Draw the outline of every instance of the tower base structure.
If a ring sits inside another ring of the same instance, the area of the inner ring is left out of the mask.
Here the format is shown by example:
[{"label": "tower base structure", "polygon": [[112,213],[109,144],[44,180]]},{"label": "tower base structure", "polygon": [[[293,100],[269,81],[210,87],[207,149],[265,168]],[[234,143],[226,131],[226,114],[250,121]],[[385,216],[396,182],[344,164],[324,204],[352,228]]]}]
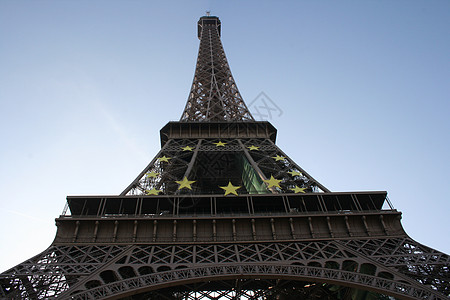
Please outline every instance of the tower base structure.
[{"label": "tower base structure", "polygon": [[[58,229],[54,243],[44,252],[1,274],[2,298],[45,299],[58,296],[63,299],[340,299],[386,299],[390,296],[400,299],[446,299],[448,295],[448,276],[449,256],[417,243],[406,235],[400,223],[401,213],[391,208],[385,192],[357,192],[353,193],[340,193],[227,196],[219,195],[183,197],[115,196],[68,197],[68,206],[73,213],[56,218]],[[120,206],[123,213],[111,215],[107,210]]]}]

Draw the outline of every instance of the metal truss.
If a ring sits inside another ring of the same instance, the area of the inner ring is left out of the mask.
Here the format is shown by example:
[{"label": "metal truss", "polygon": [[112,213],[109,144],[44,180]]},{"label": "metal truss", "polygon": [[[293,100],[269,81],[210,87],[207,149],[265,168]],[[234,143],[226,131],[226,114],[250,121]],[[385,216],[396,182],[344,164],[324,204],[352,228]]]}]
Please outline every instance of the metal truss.
[{"label": "metal truss", "polygon": [[[296,187],[303,188],[305,192],[330,192],[291,159],[269,139],[250,138],[246,139],[215,139],[170,139],[151,162],[127,188],[120,195],[146,195],[149,190],[155,189],[160,190],[162,195],[179,194],[178,186],[175,181],[181,180],[185,177],[196,182],[192,186],[192,194],[211,194],[224,192],[217,187],[224,185],[233,179],[235,185],[242,185],[242,174],[237,166],[242,163],[242,159],[254,170],[254,174],[258,176],[261,183],[272,176],[280,181],[280,187],[267,189],[267,193],[292,193],[292,189]],[[243,188],[239,190],[239,194],[248,194],[253,192]],[[162,157],[170,158],[166,162],[160,161]],[[224,146],[217,146],[217,142],[222,142]],[[158,174],[152,177],[148,174]]]},{"label": "metal truss", "polygon": [[[211,282],[244,278],[256,282],[268,279],[283,279],[295,285],[302,284],[312,288],[319,283],[349,288],[369,291],[406,299],[445,299],[449,294],[449,273],[450,257],[437,251],[424,246],[406,237],[385,239],[336,240],[301,242],[287,242],[185,245],[181,244],[171,245],[54,245],[41,254],[2,274],[0,280],[4,296],[14,298],[44,299],[57,296],[73,299],[105,299],[111,297],[125,296],[154,291],[160,294],[169,287],[178,287],[170,293],[188,294],[196,290],[183,287],[203,282]],[[271,291],[267,287],[260,290],[255,288],[240,290],[252,297]],[[221,286],[213,284],[205,293],[224,293]],[[435,270],[433,277],[422,269],[424,265]]]},{"label": "metal truss", "polygon": [[200,45],[194,80],[185,109],[179,122],[169,122],[161,131],[161,151],[119,196],[70,196],[64,214],[55,220],[58,230],[54,241],[48,249],[0,275],[0,299],[201,299],[331,299],[335,300],[414,299],[450,299],[450,256],[420,244],[407,236],[400,223],[401,214],[391,206],[385,192],[332,193],[311,176],[275,145],[276,129],[268,122],[255,122],[239,92],[230,71],[220,39],[220,22],[217,17],[205,16],[198,23]]},{"label": "metal truss", "polygon": [[196,68],[192,86],[186,106],[182,115],[180,121],[215,121],[219,120],[230,121],[253,121],[254,119],[243,100],[231,73],[220,38],[220,20],[216,17],[202,17],[198,23],[200,44]]},{"label": "metal truss", "polygon": [[[264,279],[254,280],[253,279],[242,279],[224,280],[209,282],[203,282],[192,284],[188,284],[175,288],[168,288],[132,296],[128,299],[178,299],[213,300],[238,299],[245,300],[270,299],[352,299],[352,296],[359,293],[348,288],[331,285],[297,281],[291,281],[276,279]],[[378,295],[377,299],[389,299]]]}]

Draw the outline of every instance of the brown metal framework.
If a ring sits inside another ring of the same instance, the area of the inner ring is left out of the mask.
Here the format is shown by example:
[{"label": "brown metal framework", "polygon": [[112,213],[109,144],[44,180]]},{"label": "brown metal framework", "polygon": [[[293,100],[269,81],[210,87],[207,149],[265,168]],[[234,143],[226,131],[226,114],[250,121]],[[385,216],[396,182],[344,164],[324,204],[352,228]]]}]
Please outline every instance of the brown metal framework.
[{"label": "brown metal framework", "polygon": [[[0,299],[220,299],[334,299],[338,300],[407,299],[448,299],[450,295],[450,256],[418,243],[407,236],[401,225],[401,213],[394,209],[385,191],[353,192],[331,192],[311,176],[276,146],[276,130],[269,122],[255,122],[246,107],[231,75],[220,40],[220,22],[218,17],[200,17],[199,26],[200,49],[194,80],[188,101],[180,122],[170,122],[161,129],[161,150],[151,162],[119,196],[69,196],[62,215],[56,219],[57,233],[52,245],[43,252],[0,275]],[[233,189],[228,195],[224,188],[229,182]]]},{"label": "brown metal framework", "polygon": [[221,24],[220,20],[216,17],[201,17],[198,23],[198,37],[200,41],[199,51],[193,83],[186,106],[182,115],[180,121],[216,121],[220,120],[233,121],[253,121],[254,119],[250,113],[239,91],[231,73],[220,38]]}]

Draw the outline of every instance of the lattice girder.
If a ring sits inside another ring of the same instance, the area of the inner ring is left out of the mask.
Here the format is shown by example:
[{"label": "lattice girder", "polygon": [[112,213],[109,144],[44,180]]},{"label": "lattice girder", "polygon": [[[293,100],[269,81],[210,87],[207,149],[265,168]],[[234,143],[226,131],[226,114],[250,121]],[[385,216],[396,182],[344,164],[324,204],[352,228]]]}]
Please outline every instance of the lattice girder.
[{"label": "lattice girder", "polygon": [[[275,265],[253,265],[237,263],[232,265],[218,265],[174,270],[139,276],[135,278],[129,278],[117,282],[105,284],[85,292],[80,292],[71,295],[71,299],[105,299],[111,297],[129,296],[154,290],[159,291],[169,286],[183,286],[207,281],[212,282],[237,278],[258,280],[271,279],[295,281],[330,284],[371,291],[405,299],[445,299],[431,290],[392,280],[365,274],[356,274],[351,272],[317,267],[279,264]],[[212,290],[220,295],[229,295],[230,290]],[[271,289],[265,288],[264,293]],[[206,294],[210,291],[202,291]]]},{"label": "lattice girder", "polygon": [[200,43],[195,74],[188,100],[180,121],[197,121],[201,122],[222,120],[229,121],[254,121],[254,119],[246,106],[234,80],[223,49],[219,34],[220,21],[215,17],[202,17],[199,22],[199,33]]},{"label": "lattice girder", "polygon": [[[417,272],[413,274],[411,268],[424,266],[421,262],[413,262],[406,257],[415,255],[410,252],[411,246],[422,251],[421,255],[429,266],[432,260],[434,267],[448,269],[450,258],[446,255],[423,246],[407,238],[395,238],[393,239],[372,239],[356,241],[360,246],[356,249],[354,240],[297,242],[282,242],[245,244],[163,245],[105,246],[93,245],[53,246],[38,256],[2,274],[1,280],[4,291],[12,289],[24,298],[31,297],[33,291],[43,298],[59,295],[68,295],[76,291],[80,295],[73,299],[82,299],[88,295],[97,299],[123,293],[138,293],[197,282],[204,280],[219,280],[236,276],[236,271],[243,278],[282,278],[295,281],[322,282],[383,293],[383,288],[388,295],[406,298],[438,299],[442,296],[418,283],[424,281]],[[403,265],[387,266],[382,257],[388,257],[393,245],[404,245],[396,249],[392,255],[405,257]],[[440,276],[426,282],[441,291],[448,291],[448,277]],[[382,246],[373,249],[370,255],[365,257],[361,250],[369,243]]]},{"label": "lattice girder", "polygon": [[[272,176],[280,181],[280,188],[271,189],[271,193],[292,193],[292,189],[296,187],[304,188],[305,192],[318,192],[329,191],[319,183],[285,154],[269,139],[252,138],[246,139],[225,139],[211,138],[209,139],[170,139],[151,162],[121,195],[145,195],[147,190],[156,189],[161,190],[160,194],[179,194],[178,185],[174,182],[185,177],[198,182],[192,186],[192,194],[202,194],[221,193],[219,186],[224,185],[233,180],[235,185],[242,185],[242,174],[238,172],[242,161],[250,166],[258,176],[260,184]],[[166,163],[159,160],[163,157],[170,158]],[[239,193],[252,193],[249,191],[241,188]],[[155,177],[149,178],[148,173],[157,173]],[[205,186],[215,185],[206,190]],[[216,146],[221,141],[224,146]]]}]

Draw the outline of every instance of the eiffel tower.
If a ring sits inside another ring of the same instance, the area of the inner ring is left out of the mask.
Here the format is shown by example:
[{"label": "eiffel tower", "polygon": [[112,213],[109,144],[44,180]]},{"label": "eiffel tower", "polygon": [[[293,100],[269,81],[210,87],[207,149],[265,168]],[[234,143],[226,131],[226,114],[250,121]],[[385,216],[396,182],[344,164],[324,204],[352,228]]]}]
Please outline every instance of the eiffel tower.
[{"label": "eiffel tower", "polygon": [[401,213],[392,207],[385,191],[357,192],[331,192],[292,160],[275,144],[277,131],[268,121],[255,121],[243,100],[232,76],[221,42],[221,23],[218,17],[206,15],[198,21],[199,52],[192,87],[180,122],[170,122],[161,129],[161,150],[128,187],[118,196],[68,196],[64,213],[56,219],[57,231],[55,239],[48,249],[0,275],[0,298],[7,299],[315,299],[448,299],[450,294],[450,256],[413,241],[401,226]]}]

